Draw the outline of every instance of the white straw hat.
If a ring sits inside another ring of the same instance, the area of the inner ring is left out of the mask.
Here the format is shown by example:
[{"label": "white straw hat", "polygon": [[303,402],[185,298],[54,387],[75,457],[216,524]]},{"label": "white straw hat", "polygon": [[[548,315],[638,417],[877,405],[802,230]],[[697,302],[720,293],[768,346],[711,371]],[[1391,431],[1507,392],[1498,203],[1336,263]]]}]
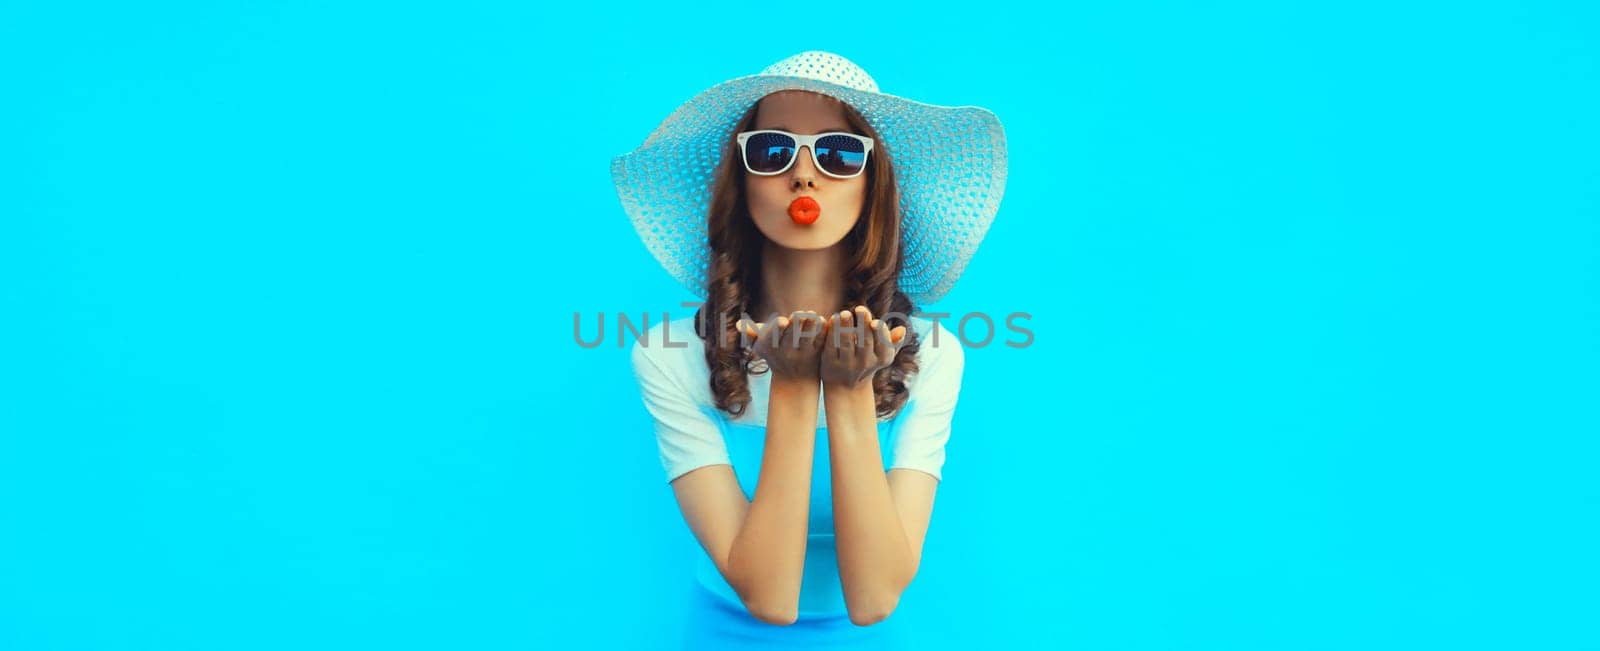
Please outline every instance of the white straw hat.
[{"label": "white straw hat", "polygon": [[646,247],[678,282],[701,299],[706,295],[705,275],[709,257],[707,219],[713,174],[740,118],[759,99],[782,90],[807,90],[840,99],[858,111],[881,136],[875,146],[892,159],[899,189],[905,256],[899,286],[918,306],[935,302],[953,286],[983,239],[996,214],[1005,186],[1007,157],[1004,131],[996,115],[982,107],[930,105],[879,92],[876,82],[856,64],[830,52],[805,51],[774,63],[759,73],[722,82],[698,94],[671,113],[636,150],[613,158],[611,172],[620,200]]}]

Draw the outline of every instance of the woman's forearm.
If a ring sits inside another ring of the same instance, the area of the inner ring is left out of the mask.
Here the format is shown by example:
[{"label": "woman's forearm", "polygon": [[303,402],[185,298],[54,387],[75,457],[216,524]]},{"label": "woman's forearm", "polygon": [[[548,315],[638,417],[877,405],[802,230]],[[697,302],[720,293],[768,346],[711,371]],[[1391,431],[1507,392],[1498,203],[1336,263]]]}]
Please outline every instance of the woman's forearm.
[{"label": "woman's forearm", "polygon": [[771,381],[764,452],[754,497],[729,553],[730,582],[753,615],[770,623],[787,624],[796,621],[805,558],[818,403],[821,390],[816,379],[797,379],[774,376]]},{"label": "woman's forearm", "polygon": [[872,387],[868,382],[851,386],[824,384],[823,390],[829,440],[835,534],[840,575],[846,604],[853,622],[863,625],[880,621],[891,613],[912,576],[910,545],[894,505],[883,463],[876,427],[876,411]]}]

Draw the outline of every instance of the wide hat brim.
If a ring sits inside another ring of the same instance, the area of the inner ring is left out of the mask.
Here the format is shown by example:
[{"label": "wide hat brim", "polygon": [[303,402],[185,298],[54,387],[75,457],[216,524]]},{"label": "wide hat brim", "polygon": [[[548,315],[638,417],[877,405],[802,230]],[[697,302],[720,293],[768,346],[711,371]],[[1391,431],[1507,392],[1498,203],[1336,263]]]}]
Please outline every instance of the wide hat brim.
[{"label": "wide hat brim", "polygon": [[884,151],[894,163],[899,190],[905,257],[898,285],[918,306],[934,303],[946,294],[965,269],[995,218],[1005,187],[1007,157],[1004,130],[994,113],[977,106],[939,106],[801,76],[758,74],[728,80],[699,93],[668,116],[636,150],[613,158],[610,171],[622,205],[648,250],[679,283],[697,297],[705,299],[709,247],[706,226],[713,175],[740,119],[753,103],[776,91],[805,90],[832,96],[854,107],[881,136],[873,152]]}]

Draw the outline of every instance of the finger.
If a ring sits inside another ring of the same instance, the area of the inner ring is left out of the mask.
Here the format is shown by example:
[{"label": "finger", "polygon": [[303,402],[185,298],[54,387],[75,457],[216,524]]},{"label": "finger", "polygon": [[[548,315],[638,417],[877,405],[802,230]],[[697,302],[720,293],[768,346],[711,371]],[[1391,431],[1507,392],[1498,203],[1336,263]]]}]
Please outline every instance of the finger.
[{"label": "finger", "polygon": [[875,345],[876,333],[873,328],[872,320],[869,318],[861,322],[861,334],[858,342],[857,353],[865,360],[870,360],[875,359]]},{"label": "finger", "polygon": [[854,317],[852,312],[847,310],[840,313],[841,333],[841,340],[840,345],[843,350],[844,354],[849,354],[856,345],[857,341],[858,328],[855,325]]},{"label": "finger", "polygon": [[812,322],[812,313],[805,310],[798,310],[790,314],[790,326],[784,341],[787,346],[796,349],[801,348],[807,341],[807,337],[814,329]]},{"label": "finger", "polygon": [[785,345],[791,348],[799,348],[806,332],[809,331],[808,313],[803,310],[798,310],[791,313],[790,318],[790,327],[785,337],[784,341]]},{"label": "finger", "polygon": [[830,359],[839,360],[841,355],[844,330],[841,320],[841,313],[834,313],[829,315],[828,322],[828,330],[826,350],[826,354],[830,355]]},{"label": "finger", "polygon": [[828,324],[829,318],[825,315],[813,313],[809,317],[811,325],[808,330],[811,334],[808,344],[810,349],[815,351],[819,351],[827,345],[827,336],[829,332]]},{"label": "finger", "polygon": [[906,327],[904,325],[900,325],[891,330],[891,342],[897,344],[896,348],[898,349],[898,344],[905,338]]},{"label": "finger", "polygon": [[822,332],[822,319],[820,315],[813,311],[805,310],[796,313],[800,324],[798,334],[803,337],[809,337],[813,338]]},{"label": "finger", "polygon": [[792,312],[790,315],[780,318],[784,323],[782,332],[779,333],[778,343],[781,347],[788,348],[794,348],[796,338],[795,334],[799,327],[799,323]]},{"label": "finger", "polygon": [[781,332],[778,320],[774,320],[765,324],[758,332],[757,346],[765,350],[769,350],[776,345],[777,339]]},{"label": "finger", "polygon": [[891,351],[892,346],[888,339],[888,330],[885,324],[875,318],[872,322],[872,327],[867,337],[869,344],[867,351],[870,359],[881,360],[883,354]]},{"label": "finger", "polygon": [[876,350],[886,361],[891,360],[896,351],[889,328],[887,324],[879,321],[876,330]]}]

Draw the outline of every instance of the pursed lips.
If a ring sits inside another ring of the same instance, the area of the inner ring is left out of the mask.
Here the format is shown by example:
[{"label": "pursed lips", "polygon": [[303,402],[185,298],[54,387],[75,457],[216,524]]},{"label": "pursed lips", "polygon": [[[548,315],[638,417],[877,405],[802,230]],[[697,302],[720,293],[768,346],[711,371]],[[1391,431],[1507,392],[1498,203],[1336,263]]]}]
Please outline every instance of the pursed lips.
[{"label": "pursed lips", "polygon": [[820,216],[821,210],[820,206],[814,198],[807,196],[802,196],[793,200],[788,207],[788,214],[795,223],[802,225],[808,225],[814,223]]}]

